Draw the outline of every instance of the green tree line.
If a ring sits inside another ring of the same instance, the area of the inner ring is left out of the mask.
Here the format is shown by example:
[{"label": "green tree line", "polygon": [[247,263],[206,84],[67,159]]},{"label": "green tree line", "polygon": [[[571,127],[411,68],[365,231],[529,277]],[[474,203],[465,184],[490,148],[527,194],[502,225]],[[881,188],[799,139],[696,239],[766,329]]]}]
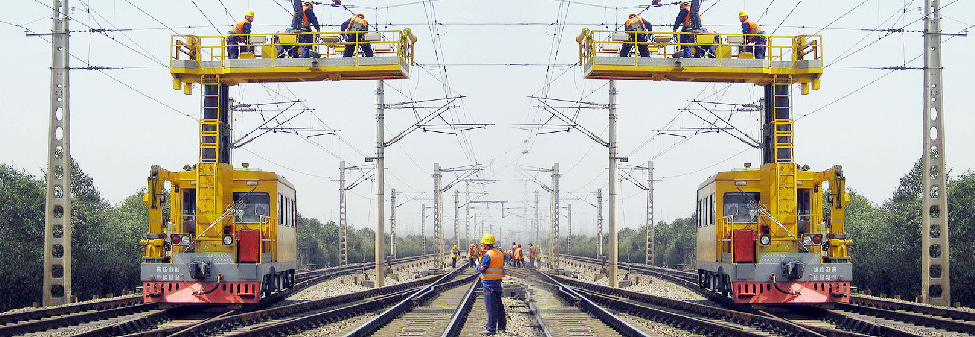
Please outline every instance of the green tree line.
[{"label": "green tree line", "polygon": [[[73,162],[71,191],[72,205],[71,223],[73,230],[71,243],[72,257],[72,290],[75,297],[82,300],[133,291],[140,285],[139,265],[145,248],[139,242],[147,230],[148,212],[142,201],[143,189],[138,190],[117,205],[113,205],[103,198],[95,186],[93,179],[85,173],[77,163]],[[44,230],[45,184],[44,180],[9,165],[0,164],[0,230],[0,294],[0,311],[29,306],[42,299]],[[319,267],[339,265],[339,229],[333,221],[323,224],[318,220],[298,216],[298,244],[302,261]],[[349,263],[374,260],[374,231],[367,229],[357,229],[349,233]],[[420,255],[422,240],[418,235],[397,238],[397,257]],[[432,248],[428,238],[428,251]]]},{"label": "green tree line", "polygon": [[[850,189],[851,204],[846,208],[846,228],[854,243],[850,248],[854,272],[853,284],[860,289],[876,294],[896,295],[911,301],[920,295],[921,259],[921,166],[920,161],[900,180],[900,184],[888,199],[878,205]],[[948,180],[948,213],[950,256],[951,300],[966,306],[975,306],[975,245],[971,244],[975,239],[975,172],[967,172]],[[655,261],[657,265],[672,267],[684,267],[694,260],[696,241],[696,221],[694,215],[669,222],[659,222],[655,227]],[[645,257],[646,225],[637,229],[627,228],[619,232],[619,261],[644,263]],[[596,241],[593,237],[573,236],[571,254],[595,257]],[[604,249],[608,250],[608,240],[604,240]],[[565,248],[565,239],[559,244]]]}]

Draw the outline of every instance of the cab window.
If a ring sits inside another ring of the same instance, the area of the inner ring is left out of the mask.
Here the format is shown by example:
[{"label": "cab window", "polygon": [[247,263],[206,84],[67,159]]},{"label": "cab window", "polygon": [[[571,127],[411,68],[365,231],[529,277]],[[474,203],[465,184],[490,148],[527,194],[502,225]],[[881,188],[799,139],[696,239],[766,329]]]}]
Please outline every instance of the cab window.
[{"label": "cab window", "polygon": [[733,216],[733,223],[757,223],[759,213],[758,206],[759,208],[760,192],[729,192],[724,194],[723,216]]},{"label": "cab window", "polygon": [[268,193],[260,192],[234,192],[233,197],[236,210],[235,212],[236,222],[241,223],[260,223],[261,216],[269,216],[270,197]]}]

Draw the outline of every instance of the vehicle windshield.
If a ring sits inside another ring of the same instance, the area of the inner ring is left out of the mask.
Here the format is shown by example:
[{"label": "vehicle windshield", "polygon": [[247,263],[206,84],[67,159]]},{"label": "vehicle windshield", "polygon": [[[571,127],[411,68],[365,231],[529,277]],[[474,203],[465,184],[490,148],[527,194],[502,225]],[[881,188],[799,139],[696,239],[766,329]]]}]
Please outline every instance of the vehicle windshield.
[{"label": "vehicle windshield", "polygon": [[724,194],[724,199],[723,216],[733,216],[733,223],[757,223],[759,212],[758,208],[759,204],[760,193],[756,192],[730,192]]},{"label": "vehicle windshield", "polygon": [[259,223],[262,216],[269,216],[269,203],[270,199],[268,193],[260,192],[235,192],[234,195],[235,212],[236,222],[241,223]]}]

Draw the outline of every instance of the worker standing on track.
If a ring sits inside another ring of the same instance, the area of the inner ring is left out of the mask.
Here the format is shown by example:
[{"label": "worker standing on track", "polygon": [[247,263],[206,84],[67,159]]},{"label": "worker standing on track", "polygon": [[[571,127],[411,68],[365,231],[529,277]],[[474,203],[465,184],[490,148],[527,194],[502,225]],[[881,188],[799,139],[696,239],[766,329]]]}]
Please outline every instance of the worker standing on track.
[{"label": "worker standing on track", "polygon": [[682,44],[677,57],[681,57],[688,58],[693,57],[692,50],[692,45],[695,39],[694,33],[699,33],[701,29],[701,20],[695,4],[699,5],[699,0],[695,0],[694,3],[683,1],[680,3],[681,8],[672,27],[672,31],[676,32],[678,27],[681,27],[681,32],[679,40]]},{"label": "worker standing on track", "polygon": [[504,256],[502,250],[494,247],[495,239],[492,234],[486,233],[482,238],[481,243],[482,247],[486,253],[482,256],[480,264],[477,270],[482,275],[480,276],[484,293],[484,300],[488,317],[487,323],[484,331],[481,332],[482,335],[494,335],[499,331],[504,333],[506,329],[506,317],[502,300],[502,288],[501,283],[505,273],[504,266]]},{"label": "worker standing on track", "polygon": [[514,266],[517,267],[523,267],[524,265],[524,259],[523,252],[521,246],[522,245],[517,245],[513,252]]},{"label": "worker standing on track", "polygon": [[[629,37],[629,41],[623,44],[623,46],[620,51],[620,57],[629,57],[629,54],[635,44],[641,58],[642,57],[649,57],[650,55],[647,42],[648,42],[649,33],[628,33]],[[628,32],[645,32],[652,31],[652,25],[647,21],[635,13],[631,13],[624,25],[624,29]]]},{"label": "worker standing on track", "polygon": [[748,13],[743,10],[739,12],[739,19],[741,23],[742,30],[742,34],[758,34],[760,35],[746,36],[744,44],[753,43],[754,47],[745,47],[745,51],[752,51],[755,59],[764,59],[767,46],[767,37],[763,35],[766,33],[762,27],[756,22],[748,18]]},{"label": "worker standing on track", "polygon": [[475,261],[477,254],[476,244],[471,244],[468,249],[467,254],[468,262],[470,267],[475,267]]},{"label": "worker standing on track", "polygon": [[529,265],[533,268],[535,268],[535,259],[537,256],[537,247],[535,247],[531,242],[529,245]]},{"label": "worker standing on track", "polygon": [[451,263],[452,268],[456,268],[456,264],[459,254],[458,246],[454,245],[451,250],[452,265]]},{"label": "worker standing on track", "polygon": [[313,3],[310,1],[305,1],[301,7],[301,15],[295,14],[293,20],[293,26],[297,23],[298,27],[292,27],[301,33],[298,36],[298,41],[300,45],[300,58],[309,58],[312,47],[311,45],[314,40],[314,35],[310,34],[312,25],[316,31],[320,31],[320,26],[313,10]]},{"label": "worker standing on track", "polygon": [[373,57],[373,51],[370,44],[364,40],[364,32],[368,30],[368,23],[364,18],[364,14],[359,13],[355,15],[341,25],[341,31],[346,32],[345,37],[346,45],[343,53],[343,57],[351,57],[355,54],[357,46],[361,48],[365,55],[365,57]]},{"label": "worker standing on track", "polygon": [[254,17],[254,11],[249,11],[244,14],[244,19],[233,25],[232,30],[227,33],[232,35],[226,38],[227,50],[227,55],[229,59],[237,59],[241,51],[245,52],[249,52],[253,51],[253,46],[237,46],[242,43],[246,45],[250,43],[249,34],[251,34],[251,28]]}]

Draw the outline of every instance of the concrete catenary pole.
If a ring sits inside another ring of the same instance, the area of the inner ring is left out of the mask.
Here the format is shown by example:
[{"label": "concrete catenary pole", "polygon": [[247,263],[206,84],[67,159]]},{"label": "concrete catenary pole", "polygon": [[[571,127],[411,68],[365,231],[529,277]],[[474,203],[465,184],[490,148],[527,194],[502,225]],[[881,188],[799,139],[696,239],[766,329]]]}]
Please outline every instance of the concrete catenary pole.
[{"label": "concrete catenary pole", "polygon": [[455,237],[455,245],[460,247],[459,225],[460,211],[460,207],[459,190],[455,190],[454,197],[454,223],[453,230]]},{"label": "concrete catenary pole", "polygon": [[597,197],[597,258],[601,259],[604,255],[604,251],[603,242],[604,241],[603,234],[603,196],[602,189],[597,189],[596,195]]},{"label": "concrete catenary pole", "polygon": [[551,176],[552,182],[551,186],[550,207],[550,227],[549,250],[549,257],[551,268],[559,268],[558,259],[559,249],[558,251],[559,241],[559,212],[559,164],[555,163],[551,170]]},{"label": "concrete catenary pole", "polygon": [[442,171],[439,163],[435,163],[433,176],[434,180],[434,244],[436,248],[433,251],[437,254],[438,267],[443,267],[444,260],[443,233],[443,219],[442,180]]},{"label": "concrete catenary pole", "polygon": [[376,129],[375,133],[376,143],[375,174],[375,196],[374,205],[376,214],[375,223],[375,287],[379,288],[384,286],[385,271],[384,226],[384,210],[385,206],[384,197],[384,151],[385,147],[384,126],[384,80],[377,80],[376,85]]},{"label": "concrete catenary pole", "polygon": [[425,233],[425,221],[426,217],[425,215],[427,206],[423,203],[421,206],[421,223],[420,221],[421,226],[420,230],[422,253],[423,255],[427,254],[427,243]]},{"label": "concrete catenary pole", "polygon": [[462,247],[468,247],[471,242],[471,233],[470,231],[471,227],[470,218],[471,216],[470,211],[471,207],[470,188],[470,182],[466,180],[465,185],[466,202],[465,211],[465,216],[464,220],[465,226],[465,245]]},{"label": "concrete catenary pole", "polygon": [[391,258],[395,259],[397,257],[396,248],[396,190],[391,188],[390,197],[390,254]]},{"label": "concrete catenary pole", "polygon": [[567,230],[566,255],[572,255],[572,217],[571,204],[566,204],[567,214]]},{"label": "concrete catenary pole", "polygon": [[608,187],[609,191],[609,216],[608,223],[610,251],[607,272],[607,276],[609,280],[609,286],[614,287],[618,287],[617,271],[618,261],[619,247],[617,226],[618,214],[618,166],[617,121],[618,117],[617,112],[617,86],[615,80],[609,80],[609,171]]},{"label": "concrete catenary pole", "polygon": [[944,306],[950,305],[949,240],[947,189],[947,182],[945,164],[943,97],[941,50],[940,0],[926,0],[925,12],[924,47],[924,109],[923,113],[924,127],[924,138],[922,174],[922,243],[921,247],[922,265],[921,273],[922,277],[921,296],[925,303]]},{"label": "concrete catenary pole", "polygon": [[70,303],[72,295],[71,240],[72,236],[71,177],[69,91],[69,11],[68,0],[53,0],[52,53],[48,150],[48,159],[45,206],[44,251],[44,269],[42,297],[44,306],[50,306]]},{"label": "concrete catenary pole", "polygon": [[540,203],[539,202],[539,191],[536,190],[534,196],[534,210],[533,233],[533,240],[539,253],[542,251],[537,247],[541,246],[541,242],[539,240],[540,211],[539,208]]},{"label": "concrete catenary pole", "polygon": [[647,199],[646,246],[646,251],[645,264],[654,264],[655,246],[655,229],[653,201],[653,162],[648,160],[648,174]]},{"label": "concrete catenary pole", "polygon": [[345,174],[346,170],[345,161],[340,161],[340,165],[339,169],[340,173],[339,178],[339,216],[340,238],[341,265],[348,265],[348,229],[347,214],[346,185]]}]

